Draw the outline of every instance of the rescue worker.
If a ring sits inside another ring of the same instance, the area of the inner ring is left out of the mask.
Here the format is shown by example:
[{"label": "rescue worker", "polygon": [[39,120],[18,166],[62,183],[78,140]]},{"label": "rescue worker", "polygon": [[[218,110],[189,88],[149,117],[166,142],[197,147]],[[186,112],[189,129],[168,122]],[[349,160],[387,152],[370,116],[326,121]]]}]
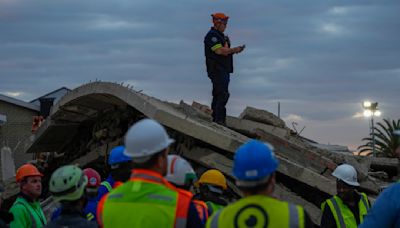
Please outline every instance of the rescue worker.
[{"label": "rescue worker", "polygon": [[[393,184],[383,191],[377,198],[368,214],[365,217],[363,223],[359,226],[362,228],[388,227],[400,227],[400,181],[396,182],[398,183]],[[395,152],[400,159],[400,144],[395,151]],[[396,130],[392,133],[395,135],[400,136],[400,130]]]},{"label": "rescue worker", "polygon": [[[167,174],[165,177],[167,180],[179,189],[183,191],[189,191],[197,177],[197,176],[189,162],[177,155],[168,155],[168,169]],[[208,214],[207,205],[202,201],[198,200],[194,200],[199,216],[204,226],[208,218]]]},{"label": "rescue worker", "polygon": [[238,148],[234,156],[233,174],[236,179],[236,184],[243,194],[243,198],[214,213],[207,222],[206,227],[219,227],[223,228],[244,227],[275,227],[280,228],[291,227],[312,227],[313,224],[302,207],[286,202],[278,200],[272,197],[275,184],[275,172],[278,166],[278,162],[271,148],[262,142],[255,140],[251,140]]},{"label": "rescue worker", "polygon": [[39,202],[39,198],[42,192],[42,184],[41,182],[43,174],[32,164],[24,164],[17,170],[16,175],[16,181],[19,185],[20,189],[20,193],[10,210],[14,217],[14,220],[10,224],[11,228],[25,228],[35,227],[39,228],[45,226],[47,222]]},{"label": "rescue worker", "polygon": [[128,180],[130,176],[131,170],[131,165],[132,158],[123,154],[125,147],[123,146],[117,146],[112,149],[109,156],[108,160],[108,164],[111,170],[109,175],[105,181],[103,181],[98,189],[98,195],[97,200],[99,201],[103,196],[109,192],[118,185]]},{"label": "rescue worker", "polygon": [[[97,221],[96,219],[97,207],[98,202],[97,199],[97,190],[100,185],[101,179],[100,174],[95,170],[91,168],[87,168],[82,171],[88,180],[88,182],[86,188],[86,194],[87,202],[84,210],[84,214],[89,221]],[[52,221],[59,217],[61,214],[62,208],[60,207],[54,211],[52,215],[51,220]]]},{"label": "rescue worker", "polygon": [[210,216],[215,212],[224,207],[229,203],[224,197],[224,192],[227,188],[226,179],[224,175],[218,170],[214,169],[210,169],[202,174],[199,180],[194,184],[199,189],[200,193],[195,196],[195,199],[200,200],[206,202],[207,207],[208,209],[208,213]]},{"label": "rescue worker", "polygon": [[2,204],[3,200],[2,195],[4,191],[3,185],[2,187],[0,184],[0,227],[8,227],[7,225],[14,219],[12,214],[6,210],[5,211],[2,207]]},{"label": "rescue worker", "polygon": [[333,176],[337,178],[337,195],[325,201],[321,206],[322,214],[321,223],[321,227],[325,228],[328,227],[349,228],[356,227],[363,222],[363,217],[367,214],[370,207],[369,201],[365,193],[358,193],[356,189],[359,185],[357,178],[357,173],[353,166],[346,164],[342,164],[337,167],[332,174]]},{"label": "rescue worker", "polygon": [[86,206],[84,210],[84,213],[88,221],[97,221],[97,206],[98,202],[97,197],[98,193],[98,189],[100,185],[101,177],[99,173],[95,170],[91,168],[87,168],[83,170],[84,175],[87,177],[88,181],[86,188],[86,192],[87,202]]},{"label": "rescue worker", "polygon": [[175,141],[168,136],[162,125],[155,121],[150,119],[143,119],[134,124],[128,131],[125,137],[125,155],[132,157],[133,161],[133,171],[130,179],[102,198],[98,206],[98,216],[99,224],[106,228],[111,227],[115,228],[122,227],[202,227],[196,208],[192,201],[192,195],[188,192],[179,191],[163,177],[167,174],[167,168],[168,164],[167,157],[170,145]]},{"label": "rescue worker", "polygon": [[210,78],[213,85],[212,94],[213,97],[211,107],[213,111],[212,115],[213,121],[221,125],[225,125],[226,111],[226,107],[229,97],[229,90],[228,90],[230,79],[230,73],[233,73],[233,54],[237,54],[243,51],[246,45],[231,48],[229,37],[224,34],[229,17],[222,13],[215,13],[211,15],[212,17],[213,25],[205,37],[204,41],[206,64],[208,77]]},{"label": "rescue worker", "polygon": [[84,214],[84,208],[86,204],[85,190],[88,180],[81,169],[72,165],[66,165],[68,166],[63,166],[54,171],[50,179],[49,185],[49,189],[55,200],[61,203],[61,215],[49,223],[46,227],[50,228],[67,227],[98,227],[95,222],[87,220]]}]

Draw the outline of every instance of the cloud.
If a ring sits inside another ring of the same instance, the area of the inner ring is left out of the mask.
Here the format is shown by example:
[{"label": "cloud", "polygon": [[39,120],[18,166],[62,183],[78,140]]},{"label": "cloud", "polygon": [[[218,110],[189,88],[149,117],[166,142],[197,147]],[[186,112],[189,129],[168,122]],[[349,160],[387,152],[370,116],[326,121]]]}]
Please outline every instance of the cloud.
[{"label": "cloud", "polygon": [[[164,100],[178,101],[182,99],[189,102],[194,100],[209,104],[211,100],[211,83],[205,72],[203,38],[211,24],[210,14],[216,10],[225,12],[231,16],[226,33],[230,36],[233,46],[246,44],[247,48],[243,53],[234,56],[234,72],[231,76],[230,89],[231,96],[227,107],[229,115],[238,115],[247,105],[277,112],[277,102],[281,102],[281,115],[290,118],[300,117],[307,127],[304,132],[308,137],[335,144],[356,145],[364,135],[365,120],[355,121],[352,117],[363,110],[360,104],[366,97],[378,102],[385,118],[398,118],[398,86],[400,82],[400,47],[399,38],[400,5],[399,1],[318,1],[308,4],[296,0],[282,1],[274,0],[270,1],[254,0],[250,5],[238,0],[216,2],[211,0],[182,2],[178,1],[118,1],[92,0],[85,1],[69,0],[52,1],[46,0],[35,2],[14,0],[9,2],[2,0],[0,5],[0,83],[2,91],[21,91],[20,99],[30,100],[63,86],[73,88],[94,79],[132,84],[134,88]],[[333,130],[327,133],[324,126],[330,126]]]},{"label": "cloud", "polygon": [[4,94],[11,97],[19,97],[24,93],[22,92],[11,92],[7,91],[2,93]]}]

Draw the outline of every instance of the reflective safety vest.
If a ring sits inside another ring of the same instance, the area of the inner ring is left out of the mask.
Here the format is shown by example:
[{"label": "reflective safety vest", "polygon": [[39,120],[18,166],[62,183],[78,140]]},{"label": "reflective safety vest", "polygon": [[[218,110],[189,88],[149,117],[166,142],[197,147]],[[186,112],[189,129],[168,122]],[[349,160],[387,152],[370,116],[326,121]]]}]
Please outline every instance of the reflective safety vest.
[{"label": "reflective safety vest", "polygon": [[25,227],[40,228],[45,226],[47,222],[44,214],[38,201],[32,202],[28,202],[26,199],[22,197],[18,197],[11,208],[10,207],[10,212],[14,215],[14,220],[10,223],[10,227],[14,227],[21,228]]},{"label": "reflective safety vest", "polygon": [[[321,206],[322,214],[327,207],[326,206],[327,204],[332,213],[334,217],[336,224],[337,228],[346,228],[344,227],[350,228],[357,227],[357,223],[353,213],[352,212],[343,202],[338,196],[335,196],[330,199],[326,200]],[[360,225],[363,221],[363,217],[369,212],[370,207],[367,196],[365,193],[361,193],[360,201],[358,203],[359,213],[359,217]]]},{"label": "reflective safety vest", "polygon": [[208,212],[210,216],[215,212],[225,207],[225,206],[214,203],[210,201],[207,201],[206,203],[208,210]]},{"label": "reflective safety vest", "polygon": [[243,198],[236,202],[225,207],[225,208],[214,213],[207,222],[206,227],[209,228],[219,228],[217,227],[225,228],[248,227],[277,227],[282,228],[291,227],[298,227],[302,228],[305,227],[305,218],[304,209],[300,206],[277,200],[267,196],[260,195],[256,195]]},{"label": "reflective safety vest", "polygon": [[198,212],[200,220],[204,222],[204,226],[209,216],[207,207],[206,203],[202,202],[204,201],[197,200],[193,200],[194,205],[195,204],[197,212]]},{"label": "reflective safety vest", "polygon": [[130,180],[116,188],[101,200],[98,207],[100,224],[104,227],[144,227],[180,227],[185,228],[192,194],[188,192],[178,190],[159,174],[152,171],[140,169],[134,169]]}]

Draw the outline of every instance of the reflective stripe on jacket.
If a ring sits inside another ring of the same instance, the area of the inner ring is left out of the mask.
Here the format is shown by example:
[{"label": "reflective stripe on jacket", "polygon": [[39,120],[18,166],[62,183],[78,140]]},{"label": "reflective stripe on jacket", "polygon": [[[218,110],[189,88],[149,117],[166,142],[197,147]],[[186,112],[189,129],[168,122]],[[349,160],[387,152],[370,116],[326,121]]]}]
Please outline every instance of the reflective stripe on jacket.
[{"label": "reflective stripe on jacket", "polygon": [[305,228],[305,213],[303,208],[299,206],[265,196],[261,195],[256,195],[243,198],[236,202],[214,213],[207,222],[206,227],[211,228],[216,228],[220,227],[223,228],[246,227],[277,227],[282,228],[291,227],[296,227]]},{"label": "reflective stripe on jacket", "polygon": [[[326,206],[327,204],[332,213],[334,217],[336,224],[337,228],[343,228],[345,227],[350,228],[357,227],[357,223],[353,213],[352,212],[343,202],[338,196],[335,196],[330,199],[326,200],[321,206],[322,212],[327,208]],[[359,215],[359,217],[360,225],[363,221],[364,217],[368,212],[370,208],[370,206],[368,202],[368,199],[365,193],[361,193],[360,195],[361,195],[360,199],[358,203]]]},{"label": "reflective stripe on jacket", "polygon": [[207,221],[209,216],[207,206],[203,201],[197,200],[193,200],[193,202],[196,207],[196,209],[199,215],[200,220],[202,221],[205,226],[206,221]]},{"label": "reflective stripe on jacket", "polygon": [[184,191],[180,191],[173,186],[165,179],[157,173],[152,171],[140,169],[135,169],[132,174],[131,179],[117,188],[116,188],[99,202],[98,211],[101,211],[99,215],[103,227],[158,227],[180,227],[185,228],[186,225],[189,207],[192,197],[191,193]]}]

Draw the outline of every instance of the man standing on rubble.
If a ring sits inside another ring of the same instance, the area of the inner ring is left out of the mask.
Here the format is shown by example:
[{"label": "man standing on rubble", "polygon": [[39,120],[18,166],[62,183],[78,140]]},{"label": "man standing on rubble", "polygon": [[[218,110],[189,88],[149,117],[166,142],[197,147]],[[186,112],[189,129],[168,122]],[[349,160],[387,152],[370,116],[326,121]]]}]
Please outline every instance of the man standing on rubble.
[{"label": "man standing on rubble", "polygon": [[212,15],[213,25],[205,37],[204,41],[206,64],[208,76],[211,80],[213,85],[212,93],[213,97],[211,107],[213,111],[212,115],[213,121],[221,125],[225,125],[226,111],[226,107],[229,97],[229,92],[228,88],[230,80],[230,73],[233,73],[233,54],[237,54],[243,51],[246,45],[230,48],[231,44],[229,38],[224,33],[229,17],[222,13],[214,13]]},{"label": "man standing on rubble", "polygon": [[281,228],[290,227],[313,227],[313,224],[304,209],[300,206],[278,200],[272,197],[275,185],[275,173],[278,167],[278,161],[275,157],[271,147],[257,140],[252,140],[239,147],[235,154],[233,168],[233,174],[236,179],[236,184],[243,193],[243,198],[214,213],[207,223],[206,227],[210,228],[239,227],[277,227]]},{"label": "man standing on rubble", "polygon": [[323,214],[321,220],[321,228],[337,228],[345,227],[354,228],[363,222],[364,217],[368,212],[370,208],[370,203],[366,194],[357,192],[356,188],[360,185],[357,180],[357,173],[353,166],[346,164],[342,164],[335,169],[332,175],[337,178],[337,195],[327,200],[320,206]]},{"label": "man standing on rubble", "polygon": [[18,169],[16,173],[16,181],[20,187],[20,194],[9,211],[14,215],[14,220],[10,223],[10,227],[21,228],[35,227],[38,228],[44,227],[46,224],[46,218],[42,210],[41,206],[39,202],[39,198],[42,192],[42,188],[41,179],[43,175],[34,165],[30,164],[25,164]]},{"label": "man standing on rubble", "polygon": [[167,168],[168,164],[167,157],[170,145],[175,141],[168,136],[164,127],[154,120],[148,119],[144,119],[134,124],[128,131],[125,137],[125,149],[124,154],[131,157],[133,161],[133,171],[130,179],[102,198],[98,206],[98,219],[103,228],[111,227],[115,228],[122,227],[138,227],[142,228],[165,227],[203,227],[197,211],[196,207],[192,201],[192,194],[188,192],[179,191],[163,177],[167,174]]}]

